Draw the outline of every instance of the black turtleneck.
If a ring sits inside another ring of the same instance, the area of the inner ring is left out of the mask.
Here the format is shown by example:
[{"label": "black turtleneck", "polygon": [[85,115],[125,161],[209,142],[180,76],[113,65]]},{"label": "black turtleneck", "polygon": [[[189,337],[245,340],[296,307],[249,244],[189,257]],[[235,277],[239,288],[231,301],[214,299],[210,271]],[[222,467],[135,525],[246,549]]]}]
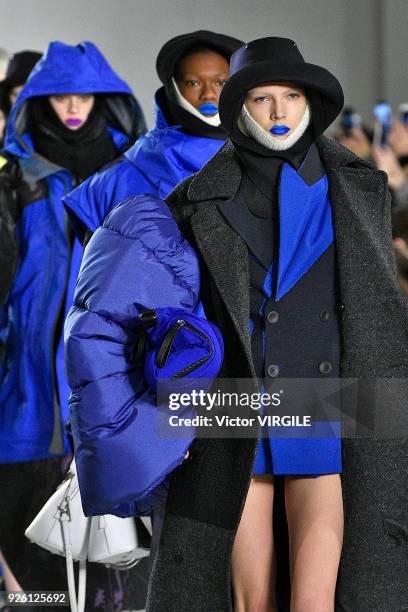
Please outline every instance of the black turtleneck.
[{"label": "black turtleneck", "polygon": [[51,162],[70,171],[76,183],[83,181],[116,156],[117,152],[113,142],[107,130],[107,125],[103,110],[103,102],[95,96],[95,104],[85,124],[77,130],[72,130],[63,125],[49,103],[47,97],[38,97],[30,100],[30,133],[33,140],[34,150]]},{"label": "black turtleneck", "polygon": [[189,135],[220,140],[226,140],[227,135],[224,129],[221,125],[217,127],[209,125],[180,106],[173,98],[175,98],[165,87],[161,87],[156,94],[157,100],[168,125],[180,125],[180,131]]},{"label": "black turtleneck", "polygon": [[[254,186],[254,190],[260,193],[257,197],[248,200],[248,206],[254,213],[261,217],[272,217],[274,211],[281,167],[284,162],[288,162],[297,170],[300,166],[309,148],[313,141],[311,135],[310,130],[306,130],[305,134],[289,149],[285,151],[273,151],[262,147],[263,151],[254,150],[241,144],[234,143],[237,153],[242,164],[244,174]],[[255,142],[252,138],[246,137],[250,141]]]}]

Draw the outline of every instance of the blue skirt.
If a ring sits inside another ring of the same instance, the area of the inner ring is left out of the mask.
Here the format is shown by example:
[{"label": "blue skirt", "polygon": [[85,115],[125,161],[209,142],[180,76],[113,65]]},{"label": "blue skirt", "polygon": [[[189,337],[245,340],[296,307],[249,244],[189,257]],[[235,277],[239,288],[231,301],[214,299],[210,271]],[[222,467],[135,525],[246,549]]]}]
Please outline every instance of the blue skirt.
[{"label": "blue skirt", "polygon": [[267,437],[261,437],[258,442],[257,452],[253,468],[252,475],[263,475],[267,474],[286,475],[315,476],[338,473],[342,472],[341,422],[314,422],[311,427],[285,427],[275,428],[269,427]]}]

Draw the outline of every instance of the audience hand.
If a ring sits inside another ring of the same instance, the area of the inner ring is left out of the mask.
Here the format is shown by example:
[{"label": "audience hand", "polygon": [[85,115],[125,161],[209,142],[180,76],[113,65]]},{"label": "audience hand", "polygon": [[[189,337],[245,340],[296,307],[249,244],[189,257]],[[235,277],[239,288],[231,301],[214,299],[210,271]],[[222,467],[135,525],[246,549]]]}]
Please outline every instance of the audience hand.
[{"label": "audience hand", "polygon": [[398,158],[408,156],[408,127],[404,125],[401,121],[394,121],[393,126],[390,132],[389,137],[389,143]]},{"label": "audience hand", "polygon": [[393,239],[394,246],[398,252],[404,256],[404,257],[408,258],[408,246],[406,242],[403,238],[397,237]]},{"label": "audience hand", "polygon": [[386,172],[388,176],[388,181],[391,188],[396,191],[400,189],[407,179],[399,163],[395,153],[389,146],[383,147],[372,147],[372,155],[374,162],[378,169]]},{"label": "audience hand", "polygon": [[364,132],[361,128],[352,128],[351,132],[349,136],[342,135],[339,139],[339,142],[361,158],[366,160],[370,157],[371,151],[371,146],[370,142]]}]

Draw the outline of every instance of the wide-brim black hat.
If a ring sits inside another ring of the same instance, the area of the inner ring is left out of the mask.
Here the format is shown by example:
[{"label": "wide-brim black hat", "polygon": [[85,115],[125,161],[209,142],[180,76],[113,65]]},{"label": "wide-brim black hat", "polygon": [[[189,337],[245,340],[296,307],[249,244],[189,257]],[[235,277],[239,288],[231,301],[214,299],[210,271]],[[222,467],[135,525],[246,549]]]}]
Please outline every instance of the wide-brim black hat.
[{"label": "wide-brim black hat", "polygon": [[196,45],[202,45],[219,52],[230,60],[232,53],[242,46],[243,41],[226,35],[205,30],[199,30],[193,32],[177,36],[166,42],[159,52],[156,62],[156,67],[157,73],[161,81],[165,85],[169,85],[177,63],[184,53]]},{"label": "wide-brim black hat", "polygon": [[33,68],[42,56],[42,53],[30,50],[25,50],[11,55],[8,62],[6,74],[4,80],[0,81],[0,105],[3,111],[9,112],[9,107],[8,94],[13,87],[19,86],[25,84]]},{"label": "wide-brim black hat", "polygon": [[295,42],[289,39],[276,37],[269,37],[253,41],[243,46],[233,53],[230,62],[230,77],[224,86],[220,97],[219,108],[221,123],[229,134],[233,133],[247,91],[264,83],[275,82],[288,82],[296,84],[305,89],[308,93],[317,92],[321,102],[319,106],[319,118],[314,117],[314,121],[318,120],[319,125],[317,130],[320,134],[332,123],[342,109],[344,102],[344,96],[342,88],[336,77],[323,67],[305,62]]}]

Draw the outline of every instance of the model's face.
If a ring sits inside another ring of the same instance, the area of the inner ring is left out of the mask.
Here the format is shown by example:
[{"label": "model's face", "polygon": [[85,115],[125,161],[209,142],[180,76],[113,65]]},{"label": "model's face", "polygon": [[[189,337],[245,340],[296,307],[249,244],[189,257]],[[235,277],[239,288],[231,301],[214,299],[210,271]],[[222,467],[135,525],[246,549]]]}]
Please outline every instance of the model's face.
[{"label": "model's face", "polygon": [[18,96],[22,89],[23,89],[24,85],[20,85],[13,87],[9,92],[9,96],[8,94],[10,106],[12,106],[15,102]]},{"label": "model's face", "polygon": [[212,51],[195,52],[179,62],[175,79],[179,89],[184,98],[188,100],[192,105],[204,115],[209,116],[214,116],[218,111],[218,104],[221,91],[229,75],[229,62],[221,55]]},{"label": "model's face", "polygon": [[51,106],[62,123],[68,128],[72,130],[77,130],[85,124],[94,105],[95,97],[91,94],[61,94],[57,95],[53,95],[48,98]]},{"label": "model's face", "polygon": [[304,91],[300,88],[290,83],[278,83],[276,84],[265,84],[254,88],[248,91],[245,100],[245,105],[252,118],[264,129],[279,139],[286,139],[298,125],[303,117],[306,109],[307,101]]}]

